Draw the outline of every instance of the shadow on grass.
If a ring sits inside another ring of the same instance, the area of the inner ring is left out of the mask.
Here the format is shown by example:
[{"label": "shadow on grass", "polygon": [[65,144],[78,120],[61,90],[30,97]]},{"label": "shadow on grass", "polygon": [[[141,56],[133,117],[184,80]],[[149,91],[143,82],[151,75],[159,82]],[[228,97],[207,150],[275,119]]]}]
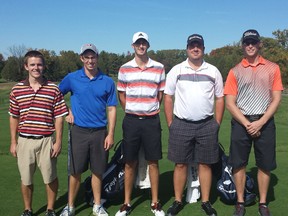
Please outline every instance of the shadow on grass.
[{"label": "shadow on grass", "polygon": [[[81,207],[76,209],[76,215],[78,214],[85,209],[90,208],[90,207],[87,203],[86,205],[85,196],[85,191],[84,182],[82,182],[80,186],[78,194],[76,198],[75,205],[76,206],[81,206]],[[57,198],[56,203],[55,201],[54,210],[58,209],[60,210],[56,211],[56,215],[60,215],[60,212],[61,214],[63,208],[67,205],[68,199],[68,192],[66,192],[66,193]],[[45,210],[46,212],[47,205],[44,205],[33,214],[38,215],[44,214]]]}]

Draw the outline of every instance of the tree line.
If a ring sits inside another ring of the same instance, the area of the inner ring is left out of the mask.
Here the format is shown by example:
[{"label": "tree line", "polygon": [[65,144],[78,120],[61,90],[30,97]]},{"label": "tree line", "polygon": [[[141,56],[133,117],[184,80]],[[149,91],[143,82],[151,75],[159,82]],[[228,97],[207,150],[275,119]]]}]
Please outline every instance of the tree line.
[{"label": "tree line", "polygon": [[[80,60],[79,55],[73,51],[60,51],[59,56],[53,51],[42,49],[38,49],[44,55],[46,62],[45,76],[52,81],[60,81],[65,75],[82,67],[82,63]],[[273,31],[274,38],[261,37],[263,45],[261,52],[264,57],[280,65],[282,75],[283,83],[286,87],[288,83],[288,29]],[[218,68],[222,74],[224,80],[225,80],[230,69],[243,59],[243,53],[241,47],[241,43],[240,41],[236,43],[212,50],[209,54],[205,54],[204,59]],[[23,80],[27,74],[23,67],[23,58],[28,49],[24,45],[18,46],[15,45],[9,48],[10,55],[6,60],[0,52],[0,76],[3,81],[16,81]],[[105,73],[110,76],[116,76],[121,65],[133,58],[133,54],[128,53],[118,54],[101,51],[99,54],[99,68]],[[167,74],[173,66],[183,61],[187,58],[185,49],[174,49],[172,50],[162,50],[156,51],[152,50],[148,51],[149,57],[164,64]]]}]

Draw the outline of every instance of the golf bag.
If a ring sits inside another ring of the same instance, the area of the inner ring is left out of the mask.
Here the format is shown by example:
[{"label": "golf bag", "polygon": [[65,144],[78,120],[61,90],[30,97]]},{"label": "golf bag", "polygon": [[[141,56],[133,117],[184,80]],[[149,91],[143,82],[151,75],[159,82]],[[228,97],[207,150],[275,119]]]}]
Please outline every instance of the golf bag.
[{"label": "golf bag", "polygon": [[[232,172],[232,168],[228,163],[228,157],[225,153],[223,146],[219,143],[219,154],[221,155],[220,160],[221,165],[219,166],[219,164],[218,163],[218,168],[221,166],[221,176],[219,180],[217,182],[217,189],[220,193],[221,200],[225,203],[230,204],[234,204],[237,200],[236,188],[235,185]],[[246,176],[246,181],[244,198],[245,202],[245,205],[248,205],[256,201],[256,194],[252,193],[252,191],[254,187],[254,180],[247,173]]]},{"label": "golf bag", "polygon": [[[114,154],[111,159],[109,163],[107,165],[106,170],[103,175],[102,178],[102,184],[101,199],[107,200],[111,200],[115,198],[122,190],[123,192],[124,184],[124,167],[122,149],[122,140],[121,140],[115,145],[114,150]],[[93,206],[94,197],[93,196],[93,192],[91,186],[91,176],[89,176],[85,179],[84,183],[85,189],[85,199],[87,204],[91,206]]]}]

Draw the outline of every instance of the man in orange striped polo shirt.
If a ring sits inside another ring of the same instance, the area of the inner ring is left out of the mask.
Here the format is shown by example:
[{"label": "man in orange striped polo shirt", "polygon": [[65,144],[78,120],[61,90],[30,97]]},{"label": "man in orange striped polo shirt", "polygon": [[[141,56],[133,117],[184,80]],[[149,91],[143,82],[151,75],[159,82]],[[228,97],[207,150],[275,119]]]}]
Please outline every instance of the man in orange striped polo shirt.
[{"label": "man in orange striped polo shirt", "polygon": [[10,96],[10,105],[9,109],[10,119],[10,130],[11,138],[10,151],[13,156],[17,158],[18,166],[21,178],[21,190],[24,202],[25,211],[20,216],[32,216],[33,176],[37,165],[42,173],[44,183],[46,184],[47,198],[47,207],[46,216],[56,216],[54,209],[54,204],[56,199],[58,187],[58,182],[56,166],[57,158],[61,151],[62,142],[63,116],[69,114],[61,92],[55,84],[48,81],[43,75],[45,64],[43,55],[38,51],[33,50],[26,53],[24,60],[24,66],[28,73],[27,79],[16,84],[12,89]]},{"label": "man in orange striped polo shirt", "polygon": [[227,78],[224,91],[226,98],[226,107],[232,115],[231,128],[231,138],[229,163],[232,165],[237,194],[237,202],[233,216],[241,216],[245,215],[244,199],[246,175],[246,168],[253,142],[254,146],[256,166],[258,167],[258,174],[257,174],[259,193],[259,214],[262,216],[271,216],[270,212],[267,206],[267,194],[270,178],[270,172],[276,168],[275,151],[276,141],[275,126],[273,116],[277,110],[281,100],[281,93],[283,88],[279,66],[278,65],[263,58],[259,53],[262,46],[259,33],[255,29],[251,29],[244,32],[242,38],[242,47],[244,54],[243,60],[233,68],[230,71]]},{"label": "man in orange striped polo shirt", "polygon": [[125,170],[125,198],[124,203],[116,214],[116,216],[123,216],[128,214],[131,210],[131,195],[133,187],[136,168],[140,146],[144,148],[145,158],[148,162],[152,196],[151,211],[157,216],[165,216],[158,199],[159,171],[158,162],[162,157],[161,132],[161,127],[159,115],[162,98],[164,89],[165,79],[165,73],[164,66],[160,63],[148,58],[147,51],[150,46],[147,33],[141,32],[136,32],[132,39],[132,44],[135,54],[135,58],[120,67],[118,78],[118,83],[117,88],[121,105],[126,114],[122,125],[123,131]]}]

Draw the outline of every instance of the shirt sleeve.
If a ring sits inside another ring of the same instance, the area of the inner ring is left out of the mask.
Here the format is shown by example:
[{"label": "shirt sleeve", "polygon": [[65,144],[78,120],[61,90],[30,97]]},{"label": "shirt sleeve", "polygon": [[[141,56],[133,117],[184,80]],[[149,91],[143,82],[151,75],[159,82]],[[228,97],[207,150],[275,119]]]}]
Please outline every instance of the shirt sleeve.
[{"label": "shirt sleeve", "polygon": [[274,80],[272,88],[273,91],[282,91],[284,88],[283,87],[281,75],[280,69],[278,65],[277,64],[276,70],[274,76]]},{"label": "shirt sleeve", "polygon": [[123,70],[125,70],[121,67],[119,70],[118,75],[117,90],[120,91],[126,91],[127,83],[125,80],[125,75]]},{"label": "shirt sleeve", "polygon": [[219,70],[217,68],[216,70],[216,74],[215,79],[216,77],[215,84],[215,96],[219,98],[219,97],[223,97],[224,96],[223,91],[223,79],[221,74]]},{"label": "shirt sleeve", "polygon": [[68,74],[67,74],[60,83],[59,86],[59,88],[62,94],[65,95],[69,92],[71,91],[70,76],[72,75]]},{"label": "shirt sleeve", "polygon": [[236,96],[238,92],[238,87],[236,79],[234,75],[234,73],[232,69],[231,69],[228,74],[225,84],[224,91],[224,95],[232,95]]},{"label": "shirt sleeve", "polygon": [[178,80],[177,72],[177,68],[175,65],[169,72],[167,75],[166,79],[165,90],[164,88],[164,93],[170,95],[174,95],[176,90],[177,78]]}]

